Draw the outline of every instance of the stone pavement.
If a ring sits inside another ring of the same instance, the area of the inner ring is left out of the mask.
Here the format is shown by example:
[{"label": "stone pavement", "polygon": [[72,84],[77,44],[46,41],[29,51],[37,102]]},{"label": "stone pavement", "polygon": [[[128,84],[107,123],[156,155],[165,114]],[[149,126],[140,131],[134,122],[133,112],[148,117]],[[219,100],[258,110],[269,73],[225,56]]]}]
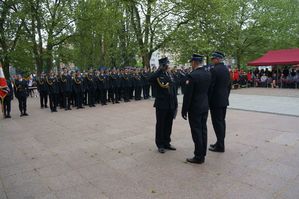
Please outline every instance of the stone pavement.
[{"label": "stone pavement", "polygon": [[[185,163],[185,158],[192,157],[193,145],[188,123],[178,115],[173,127],[173,144],[177,147],[178,151],[169,151],[164,154],[157,153],[154,143],[154,135],[155,113],[151,100],[96,107],[69,111],[60,110],[56,113],[51,113],[45,109],[39,109],[38,98],[29,98],[29,117],[19,117],[15,100],[13,104],[13,119],[7,120],[0,119],[0,198],[7,199],[27,198],[64,199],[76,198],[81,199],[133,199],[137,198],[180,199],[186,198],[203,199],[266,199],[270,198],[285,199],[299,198],[299,155],[299,142],[298,117],[229,109],[227,117],[227,141],[226,152],[222,154],[208,152],[205,165],[193,165]],[[251,95],[261,95],[256,91],[243,89],[239,91],[233,91],[232,97],[235,93],[241,92],[240,97]],[[215,143],[215,136],[209,119],[208,123],[209,133],[209,143]]]}]

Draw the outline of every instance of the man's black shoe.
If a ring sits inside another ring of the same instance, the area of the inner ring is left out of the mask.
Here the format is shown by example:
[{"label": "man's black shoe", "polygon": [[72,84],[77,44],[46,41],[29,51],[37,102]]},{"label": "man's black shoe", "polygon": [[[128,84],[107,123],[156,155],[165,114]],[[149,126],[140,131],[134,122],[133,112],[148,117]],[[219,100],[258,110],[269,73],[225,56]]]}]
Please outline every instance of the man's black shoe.
[{"label": "man's black shoe", "polygon": [[161,153],[165,153],[165,149],[163,148],[158,148],[158,152]]},{"label": "man's black shoe", "polygon": [[213,144],[210,144],[210,147],[216,147],[217,145],[217,143]]},{"label": "man's black shoe", "polygon": [[47,104],[45,107],[46,108],[48,108]]},{"label": "man's black shoe", "polygon": [[187,158],[186,161],[192,163],[197,164],[201,164],[205,162],[205,158],[198,158],[192,157],[194,158]]},{"label": "man's black shoe", "polygon": [[225,149],[223,148],[217,147],[219,146],[212,147],[212,146],[208,149],[213,152],[217,152],[221,153],[225,152]]},{"label": "man's black shoe", "polygon": [[174,146],[170,145],[166,147],[165,148],[165,149],[172,150],[176,150],[176,148]]},{"label": "man's black shoe", "polygon": [[26,113],[22,114],[25,116],[28,116],[28,114]]},{"label": "man's black shoe", "polygon": [[11,118],[11,116],[10,115],[6,115],[6,118]]}]

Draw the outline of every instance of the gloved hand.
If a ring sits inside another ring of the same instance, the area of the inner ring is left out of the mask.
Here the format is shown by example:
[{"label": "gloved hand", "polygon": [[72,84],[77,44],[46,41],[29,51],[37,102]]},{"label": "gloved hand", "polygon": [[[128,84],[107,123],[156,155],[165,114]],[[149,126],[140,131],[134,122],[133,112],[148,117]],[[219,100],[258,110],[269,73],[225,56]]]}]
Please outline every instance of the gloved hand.
[{"label": "gloved hand", "polygon": [[186,120],[187,120],[187,112],[182,112],[181,114],[183,119]]}]

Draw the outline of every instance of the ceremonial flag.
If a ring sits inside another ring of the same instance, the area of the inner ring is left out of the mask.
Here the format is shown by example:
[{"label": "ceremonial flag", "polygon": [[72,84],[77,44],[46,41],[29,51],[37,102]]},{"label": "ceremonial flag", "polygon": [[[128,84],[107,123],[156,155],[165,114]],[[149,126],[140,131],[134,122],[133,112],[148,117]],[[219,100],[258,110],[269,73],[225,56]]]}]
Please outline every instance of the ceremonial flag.
[{"label": "ceremonial flag", "polygon": [[1,64],[0,67],[0,96],[1,100],[6,96],[8,92],[8,88],[7,84],[3,71]]}]

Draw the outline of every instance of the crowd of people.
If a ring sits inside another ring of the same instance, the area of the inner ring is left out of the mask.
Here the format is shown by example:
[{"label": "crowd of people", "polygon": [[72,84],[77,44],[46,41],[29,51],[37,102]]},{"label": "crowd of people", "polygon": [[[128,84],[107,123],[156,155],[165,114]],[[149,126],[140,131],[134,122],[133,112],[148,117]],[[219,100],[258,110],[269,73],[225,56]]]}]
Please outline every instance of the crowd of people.
[{"label": "crowd of people", "polygon": [[[52,71],[47,74],[43,73],[37,76],[32,74],[28,78],[24,78],[20,73],[12,78],[7,79],[9,93],[4,99],[4,118],[11,118],[11,101],[15,95],[19,102],[20,117],[27,116],[27,97],[29,96],[33,97],[35,94],[34,89],[37,88],[40,100],[40,107],[43,109],[49,107],[51,112],[55,112],[59,109],[69,110],[73,107],[80,109],[84,108],[85,106],[94,107],[98,104],[105,106],[108,103],[116,104],[122,102],[128,102],[132,100],[150,99],[151,95],[155,97],[155,86],[151,85],[149,79],[154,70],[150,72],[146,69],[129,67],[127,68],[119,68],[95,70],[91,69],[87,71],[74,71],[63,68],[62,72],[56,73]],[[184,87],[184,76],[188,73],[188,69],[178,69],[174,68],[170,70],[175,80],[177,91],[180,87]]]},{"label": "crowd of people", "polygon": [[230,71],[231,75],[231,79],[233,80],[233,85],[238,88],[239,87],[255,87],[278,88],[299,88],[299,70],[295,70],[294,68],[283,67],[285,68],[282,70],[278,68],[277,70],[269,70],[268,68],[259,70],[257,67],[254,71],[251,70],[247,72],[246,72],[242,70],[234,69]]}]

